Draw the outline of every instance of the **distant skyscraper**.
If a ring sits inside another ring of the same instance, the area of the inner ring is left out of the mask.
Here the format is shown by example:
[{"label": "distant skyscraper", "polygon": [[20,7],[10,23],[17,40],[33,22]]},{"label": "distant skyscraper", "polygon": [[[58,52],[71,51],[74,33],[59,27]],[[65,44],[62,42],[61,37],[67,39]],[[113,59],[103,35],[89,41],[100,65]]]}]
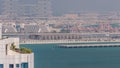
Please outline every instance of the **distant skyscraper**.
[{"label": "distant skyscraper", "polygon": [[2,14],[9,18],[16,19],[14,18],[23,17],[34,17],[32,18],[36,17],[40,18],[38,17],[48,17],[52,16],[52,13],[51,0],[36,0],[36,2],[34,3],[28,3],[30,2],[26,3],[24,1],[22,2],[19,0],[3,0],[3,13]]},{"label": "distant skyscraper", "polygon": [[5,15],[6,18],[15,19],[13,18],[17,17],[18,7],[18,0],[4,0],[3,3],[3,10],[2,14]]},{"label": "distant skyscraper", "polygon": [[51,4],[51,0],[38,0],[36,9],[37,11],[37,16],[40,17],[38,16],[44,17],[48,17],[52,15],[52,9]]}]

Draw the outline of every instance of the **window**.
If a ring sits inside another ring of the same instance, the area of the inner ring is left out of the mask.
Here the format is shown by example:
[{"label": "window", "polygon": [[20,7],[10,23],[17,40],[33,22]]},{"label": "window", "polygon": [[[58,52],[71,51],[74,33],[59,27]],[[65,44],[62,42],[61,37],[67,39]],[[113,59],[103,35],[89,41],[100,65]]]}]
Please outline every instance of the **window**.
[{"label": "window", "polygon": [[9,68],[14,68],[14,65],[13,64],[9,64]]},{"label": "window", "polygon": [[19,64],[16,64],[16,68],[19,68]]},{"label": "window", "polygon": [[7,56],[8,48],[8,44],[6,44],[6,54]]},{"label": "window", "polygon": [[2,63],[1,65],[0,63],[0,68],[4,68]]},{"label": "window", "polygon": [[21,66],[21,68],[28,68],[28,63],[22,63]]}]

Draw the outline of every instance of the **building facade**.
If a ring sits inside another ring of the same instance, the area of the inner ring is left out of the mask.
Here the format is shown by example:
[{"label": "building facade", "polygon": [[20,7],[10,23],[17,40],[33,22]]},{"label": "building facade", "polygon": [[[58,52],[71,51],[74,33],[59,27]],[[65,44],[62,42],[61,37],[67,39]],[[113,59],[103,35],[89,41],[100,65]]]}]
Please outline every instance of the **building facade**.
[{"label": "building facade", "polygon": [[[0,37],[0,55],[1,53],[0,58],[0,68],[34,68],[34,53],[30,52],[28,52],[22,51],[22,50],[19,46],[19,38],[11,38],[5,37],[7,38],[2,38],[2,35],[0,35],[1,39]],[[0,34],[2,34],[1,29],[0,27]]]}]

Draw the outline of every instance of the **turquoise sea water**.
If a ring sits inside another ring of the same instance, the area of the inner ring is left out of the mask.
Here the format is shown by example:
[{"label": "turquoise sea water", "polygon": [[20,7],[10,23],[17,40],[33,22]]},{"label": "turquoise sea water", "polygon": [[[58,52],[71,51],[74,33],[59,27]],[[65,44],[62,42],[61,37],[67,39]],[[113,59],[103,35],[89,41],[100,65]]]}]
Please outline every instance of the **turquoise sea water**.
[{"label": "turquoise sea water", "polygon": [[28,44],[30,45],[26,44],[28,45],[21,45],[21,47],[27,47],[32,49],[35,54],[35,68],[120,68],[120,47],[114,47],[98,48],[59,48],[55,46],[58,44],[46,44],[42,45],[36,44]]}]

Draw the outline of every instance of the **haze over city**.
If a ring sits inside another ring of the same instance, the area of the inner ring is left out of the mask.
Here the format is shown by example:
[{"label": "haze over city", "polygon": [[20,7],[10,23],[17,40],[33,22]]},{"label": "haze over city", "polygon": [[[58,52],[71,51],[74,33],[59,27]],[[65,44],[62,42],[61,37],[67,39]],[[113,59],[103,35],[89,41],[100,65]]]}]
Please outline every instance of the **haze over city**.
[{"label": "haze over city", "polygon": [[0,57],[0,68],[120,68],[120,6],[120,0],[0,0],[0,52],[1,56]]},{"label": "haze over city", "polygon": [[[62,15],[63,13],[67,13],[71,11],[93,11],[91,12],[96,11],[119,11],[120,9],[119,5],[120,6],[119,2],[120,4],[120,0],[52,0],[52,4],[53,14],[56,15]],[[20,0],[20,4],[21,2],[24,3],[29,3],[27,4],[31,3],[35,3],[37,1],[35,0],[28,0],[30,1],[26,0]],[[0,0],[0,3],[2,3],[2,0]],[[1,8],[0,10],[2,11]],[[3,7],[2,5],[1,7]]]},{"label": "haze over city", "polygon": [[119,11],[120,9],[119,5],[120,6],[119,2],[120,4],[120,0],[54,0],[53,3],[54,10],[55,14],[57,13],[58,14],[65,13],[71,11],[117,11],[115,10]]}]

